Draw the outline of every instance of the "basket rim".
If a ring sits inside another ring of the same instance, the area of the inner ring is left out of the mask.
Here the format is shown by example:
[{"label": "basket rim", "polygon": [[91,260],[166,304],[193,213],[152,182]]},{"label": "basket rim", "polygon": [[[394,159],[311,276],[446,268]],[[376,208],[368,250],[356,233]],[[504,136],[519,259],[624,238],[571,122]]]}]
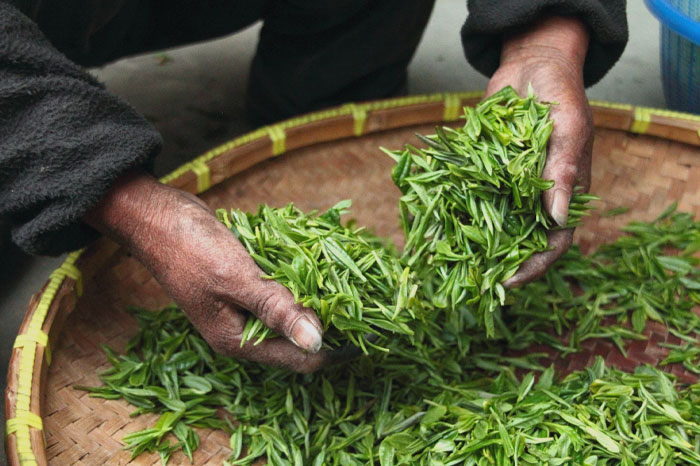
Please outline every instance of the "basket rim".
[{"label": "basket rim", "polygon": [[[162,183],[198,194],[249,167],[293,149],[311,146],[318,143],[365,135],[391,129],[421,124],[459,121],[462,106],[476,104],[483,95],[482,91],[427,94],[359,103],[351,103],[285,120],[250,132],[218,146],[191,160],[160,179]],[[49,333],[60,297],[71,295],[76,299],[68,313],[73,311],[78,298],[82,295],[82,266],[92,255],[85,251],[96,252],[104,243],[97,242],[86,248],[70,253],[62,264],[51,273],[47,282],[30,303],[15,341],[8,371],[5,396],[6,416],[6,451],[11,466],[48,464],[41,412],[44,393],[42,383],[51,360],[51,343]],[[700,147],[700,115],[590,99],[596,127],[650,135]],[[226,156],[237,162],[236,168],[211,166]],[[294,137],[306,132],[306,138]]]}]

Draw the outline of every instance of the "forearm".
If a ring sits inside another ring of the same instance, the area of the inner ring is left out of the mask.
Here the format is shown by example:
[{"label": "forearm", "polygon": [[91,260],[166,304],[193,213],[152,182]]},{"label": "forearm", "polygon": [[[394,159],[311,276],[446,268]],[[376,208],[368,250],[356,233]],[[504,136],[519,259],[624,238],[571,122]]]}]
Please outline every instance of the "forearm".
[{"label": "forearm", "polygon": [[168,201],[167,189],[154,178],[142,170],[135,170],[122,175],[108,191],[102,199],[83,217],[83,221],[98,231],[108,236],[123,245],[132,245],[148,230],[156,232],[159,228],[158,212],[165,212],[168,208]]},{"label": "forearm", "polygon": [[[599,81],[623,53],[628,36],[625,0],[501,0],[496,2],[492,0],[468,0],[469,15],[461,31],[463,46],[468,61],[479,71],[490,76],[500,67],[505,38],[516,40],[523,39],[522,33],[531,33],[535,29],[542,29],[539,35],[527,40],[536,40],[539,45],[561,49],[566,53],[580,53],[573,48],[579,48],[585,43],[585,53],[576,57],[583,60],[583,80],[586,87]],[[580,25],[571,24],[560,30],[557,23],[564,20],[577,21]],[[559,18],[559,20],[539,24],[545,18]],[[564,28],[569,31],[562,35]],[[585,31],[580,27],[585,25]]]},{"label": "forearm", "polygon": [[549,58],[559,57],[580,71],[582,70],[585,62],[590,37],[588,28],[582,21],[574,17],[551,16],[542,19],[525,28],[514,31],[504,37],[501,53],[501,64],[514,61],[545,56]]}]

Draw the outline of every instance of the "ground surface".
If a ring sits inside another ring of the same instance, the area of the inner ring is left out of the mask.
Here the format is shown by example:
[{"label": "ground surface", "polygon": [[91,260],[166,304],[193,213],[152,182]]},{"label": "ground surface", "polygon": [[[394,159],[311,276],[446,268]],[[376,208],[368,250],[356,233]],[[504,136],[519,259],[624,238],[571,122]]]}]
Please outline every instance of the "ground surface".
[{"label": "ground surface", "polygon": [[[152,121],[162,133],[165,140],[165,149],[155,165],[161,175],[217,144],[249,130],[243,118],[243,93],[260,25],[255,25],[241,33],[215,41],[155,54],[126,59],[93,72],[114,92],[123,97]],[[463,56],[458,31],[466,15],[465,0],[438,0],[427,30],[410,68],[408,92],[412,94],[483,89],[488,81],[468,66]],[[588,90],[589,98],[664,108],[659,67],[659,26],[640,0],[629,0],[628,17],[630,25],[630,41],[619,63],[601,82]],[[30,258],[10,246],[0,250],[0,374],[5,374],[13,342],[31,295],[37,291],[60,262],[61,258]],[[4,419],[4,403],[0,403],[0,419]],[[0,466],[5,464],[4,454],[0,453]],[[0,378],[4,394],[5,377]]]}]

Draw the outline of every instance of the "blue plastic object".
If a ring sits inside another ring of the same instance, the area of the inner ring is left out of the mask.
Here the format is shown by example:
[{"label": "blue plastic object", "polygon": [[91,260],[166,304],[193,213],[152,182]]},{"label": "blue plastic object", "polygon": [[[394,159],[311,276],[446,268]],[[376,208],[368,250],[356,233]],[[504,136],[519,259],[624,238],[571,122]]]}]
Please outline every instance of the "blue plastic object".
[{"label": "blue plastic object", "polygon": [[696,113],[700,113],[700,0],[645,0],[647,7],[661,23],[661,66],[663,87],[667,105],[674,110]]}]

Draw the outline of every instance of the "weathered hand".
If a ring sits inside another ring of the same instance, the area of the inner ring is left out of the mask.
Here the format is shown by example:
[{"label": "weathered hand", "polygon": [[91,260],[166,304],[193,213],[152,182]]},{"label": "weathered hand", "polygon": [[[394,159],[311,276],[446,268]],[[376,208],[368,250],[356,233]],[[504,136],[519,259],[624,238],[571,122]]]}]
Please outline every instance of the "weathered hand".
[{"label": "weathered hand", "polygon": [[[552,107],[551,116],[554,121],[543,178],[554,180],[554,187],[543,194],[544,206],[558,225],[565,226],[568,214],[568,205],[574,188],[580,186],[587,190],[590,184],[591,157],[593,138],[592,114],[585,94],[583,80],[583,68],[588,42],[588,34],[585,26],[576,19],[559,17],[551,17],[538,22],[530,28],[507,37],[504,42],[500,65],[488,84],[486,96],[493,94],[509,84],[523,96],[527,93],[528,85],[532,84],[536,96],[541,100],[558,103]],[[573,236],[573,229],[550,232],[547,243],[554,249],[537,254],[521,265],[515,275],[505,282],[506,286],[515,287],[531,281],[543,275],[549,266],[570,247]]]},{"label": "weathered hand", "polygon": [[[262,272],[243,246],[202,201],[187,193],[164,186],[148,175],[136,173],[121,178],[97,207],[86,216],[86,222],[124,245],[146,266],[174,300],[181,306],[192,323],[216,352],[268,364],[286,367],[299,372],[312,372],[326,363],[329,358],[326,352],[319,352],[322,339],[321,324],[313,311],[295,303],[292,293],[279,283],[261,277]],[[268,339],[255,346],[250,341],[241,347],[240,343],[247,317],[248,310],[284,338]]]}]

